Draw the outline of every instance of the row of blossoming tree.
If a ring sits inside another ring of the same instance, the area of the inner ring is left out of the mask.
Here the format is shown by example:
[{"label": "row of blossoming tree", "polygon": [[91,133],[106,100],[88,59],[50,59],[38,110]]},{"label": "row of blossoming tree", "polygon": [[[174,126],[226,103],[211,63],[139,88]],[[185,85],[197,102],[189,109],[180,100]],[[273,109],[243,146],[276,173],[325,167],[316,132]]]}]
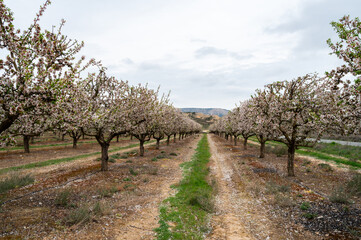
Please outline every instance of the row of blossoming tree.
[{"label": "row of blossoming tree", "polygon": [[244,140],[244,146],[246,149],[248,137],[256,136],[260,144],[260,158],[265,157],[265,145],[267,141],[271,140],[283,143],[288,147],[288,155],[287,168],[289,176],[294,176],[294,162],[295,150],[301,146],[312,146],[321,139],[322,134],[329,131],[344,134],[360,134],[361,124],[361,44],[360,34],[361,30],[361,23],[358,18],[352,19],[347,15],[338,22],[331,23],[340,38],[339,42],[333,43],[329,38],[327,42],[335,55],[344,60],[346,64],[331,71],[320,77],[316,74],[309,74],[287,81],[275,82],[267,85],[262,89],[258,89],[249,100],[243,102],[224,117],[210,127],[211,132],[228,137],[233,137],[235,145],[238,136],[242,136]]},{"label": "row of blossoming tree", "polygon": [[132,135],[140,141],[140,155],[144,156],[144,142],[149,141],[151,137],[157,140],[157,149],[161,140],[167,135],[167,145],[172,135],[175,139],[177,133],[181,137],[201,131],[200,125],[185,117],[169,104],[168,96],[158,97],[158,90],[149,89],[146,85],[131,86],[128,82],[119,80],[106,74],[106,68],[93,59],[86,61],[84,57],[77,57],[84,44],[70,39],[61,33],[64,20],[57,30],[42,30],[39,24],[39,20],[49,4],[49,0],[43,5],[29,28],[24,31],[14,28],[13,12],[0,0],[0,48],[2,52],[0,63],[1,80],[0,85],[0,131],[1,145],[11,144],[15,142],[15,136],[23,135],[25,151],[29,152],[29,139],[50,130],[69,134],[73,140],[73,147],[76,148],[78,139],[84,134],[95,138],[101,147],[101,170],[108,170],[108,149],[111,142],[114,138],[122,134]]}]

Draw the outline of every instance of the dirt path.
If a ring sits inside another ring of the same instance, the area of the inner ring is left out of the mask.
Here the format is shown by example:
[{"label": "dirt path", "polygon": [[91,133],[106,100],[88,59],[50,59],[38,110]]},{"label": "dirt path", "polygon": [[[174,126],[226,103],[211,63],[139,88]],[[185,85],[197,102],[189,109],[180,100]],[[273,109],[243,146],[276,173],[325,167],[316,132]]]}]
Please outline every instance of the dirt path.
[{"label": "dirt path", "polygon": [[207,239],[211,240],[216,239],[232,240],[245,239],[245,240],[254,239],[248,232],[242,223],[243,221],[240,215],[245,213],[238,207],[241,203],[239,194],[235,187],[235,184],[232,179],[234,172],[232,168],[226,160],[224,155],[218,152],[218,149],[213,140],[212,137],[208,137],[212,157],[211,158],[211,170],[217,182],[218,192],[215,203],[216,213],[212,219],[212,226],[213,230],[211,235]]},{"label": "dirt path", "polygon": [[[134,206],[138,209],[132,217],[126,221],[120,221],[119,223],[116,240],[123,240],[154,239],[155,235],[153,230],[158,226],[159,206],[164,199],[176,193],[170,186],[179,182],[182,177],[182,172],[179,166],[180,162],[178,161],[173,161],[162,167],[166,167],[169,174],[164,178],[161,181],[153,182],[152,185],[143,190],[146,197],[142,200],[143,204]],[[190,161],[192,156],[194,153],[201,136],[199,136],[190,142],[181,153],[182,157],[181,162]]]}]

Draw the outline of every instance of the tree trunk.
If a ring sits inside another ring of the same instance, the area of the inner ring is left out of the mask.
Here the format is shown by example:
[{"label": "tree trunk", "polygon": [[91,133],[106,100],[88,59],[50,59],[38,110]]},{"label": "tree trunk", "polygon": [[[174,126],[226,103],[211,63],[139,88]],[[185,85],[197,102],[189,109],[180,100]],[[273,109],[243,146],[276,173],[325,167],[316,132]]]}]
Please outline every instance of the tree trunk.
[{"label": "tree trunk", "polygon": [[237,146],[237,138],[238,137],[234,136],[234,146]]},{"label": "tree trunk", "polygon": [[169,146],[170,142],[170,136],[167,136],[167,146]]},{"label": "tree trunk", "polygon": [[116,140],[117,138],[116,142],[119,142],[119,135],[117,135],[117,137]]},{"label": "tree trunk", "polygon": [[160,138],[157,138],[156,141],[156,149],[159,149],[160,147]]},{"label": "tree trunk", "polygon": [[261,143],[260,148],[260,154],[259,158],[264,158],[265,156],[265,141],[260,141],[260,145]]},{"label": "tree trunk", "polygon": [[296,145],[292,144],[288,146],[288,159],[287,166],[288,176],[295,176],[294,169],[294,160],[295,150],[295,146]]},{"label": "tree trunk", "polygon": [[83,132],[82,137],[83,141],[85,138],[85,134]]},{"label": "tree trunk", "polygon": [[246,138],[244,138],[244,143],[243,144],[244,150],[247,150],[247,145],[248,137]]},{"label": "tree trunk", "polygon": [[182,135],[182,134],[179,134],[178,138],[180,139],[178,139],[180,142]]},{"label": "tree trunk", "polygon": [[71,137],[73,138],[73,148],[76,149],[77,147],[78,137],[76,136]]},{"label": "tree trunk", "polygon": [[138,140],[140,141],[140,156],[144,156],[144,142],[146,141],[142,140]]},{"label": "tree trunk", "polygon": [[133,140],[133,135],[131,135],[130,138],[130,140]]},{"label": "tree trunk", "polygon": [[108,171],[108,154],[109,144],[107,143],[103,143],[101,146],[101,151],[102,155],[101,160],[101,171]]},{"label": "tree trunk", "polygon": [[62,141],[66,140],[65,139],[65,135],[67,134],[62,134],[61,142]]},{"label": "tree trunk", "polygon": [[174,143],[176,143],[176,134],[174,134]]},{"label": "tree trunk", "polygon": [[24,152],[26,153],[30,153],[29,140],[30,142],[30,136],[24,135],[23,134],[23,138]]}]

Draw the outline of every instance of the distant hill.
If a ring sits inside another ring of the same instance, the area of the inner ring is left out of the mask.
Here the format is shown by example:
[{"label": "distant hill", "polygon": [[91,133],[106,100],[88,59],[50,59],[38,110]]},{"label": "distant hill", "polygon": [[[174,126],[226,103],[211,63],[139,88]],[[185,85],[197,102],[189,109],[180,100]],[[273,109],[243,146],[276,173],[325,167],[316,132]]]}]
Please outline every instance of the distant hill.
[{"label": "distant hill", "polygon": [[184,112],[183,114],[187,116],[191,119],[197,122],[202,125],[203,129],[208,129],[210,125],[220,118],[218,115],[210,115],[201,113],[191,112]]},{"label": "distant hill", "polygon": [[198,113],[202,113],[208,115],[216,115],[220,117],[221,117],[225,115],[229,112],[229,110],[218,108],[181,108],[179,109],[183,112],[187,112],[194,113],[192,112]]}]

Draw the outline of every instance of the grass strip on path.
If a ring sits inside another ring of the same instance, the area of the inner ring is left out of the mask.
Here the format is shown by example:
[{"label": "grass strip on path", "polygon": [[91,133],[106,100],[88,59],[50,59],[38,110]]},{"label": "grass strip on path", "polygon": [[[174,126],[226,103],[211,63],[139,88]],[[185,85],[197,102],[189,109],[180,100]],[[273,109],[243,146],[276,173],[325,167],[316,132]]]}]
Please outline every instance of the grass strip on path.
[{"label": "grass strip on path", "polygon": [[208,231],[208,223],[209,219],[208,214],[213,211],[212,198],[212,188],[208,183],[206,179],[209,172],[207,166],[210,156],[209,148],[206,134],[204,134],[198,145],[196,152],[193,156],[191,161],[181,164],[183,171],[183,178],[180,183],[172,187],[178,190],[177,194],[175,196],[167,198],[161,206],[160,209],[160,214],[159,227],[155,229],[158,240],[179,239],[203,239],[203,237]]},{"label": "grass strip on path", "polygon": [[[11,167],[0,169],[0,174],[2,174],[6,173],[10,171],[16,171],[24,169],[29,169],[38,167],[42,167],[61,163],[66,162],[74,161],[75,160],[88,157],[97,155],[101,153],[102,152],[95,152],[91,153],[74,156],[75,157],[69,157],[49,160],[40,162],[36,162],[23,165]],[[109,153],[136,147],[140,144],[136,143],[135,144],[131,144],[127,146],[112,148],[109,152]],[[154,142],[156,140],[152,140],[144,144],[149,144]]]}]

